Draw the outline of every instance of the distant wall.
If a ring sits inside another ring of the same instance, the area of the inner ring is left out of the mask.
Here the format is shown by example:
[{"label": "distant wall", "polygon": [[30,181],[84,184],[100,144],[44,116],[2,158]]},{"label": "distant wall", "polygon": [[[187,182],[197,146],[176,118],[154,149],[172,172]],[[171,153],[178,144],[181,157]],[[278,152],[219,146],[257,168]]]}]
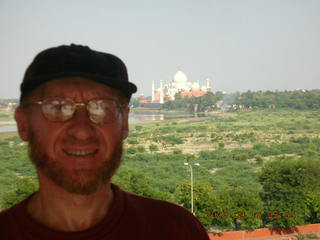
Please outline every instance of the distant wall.
[{"label": "distant wall", "polygon": [[293,237],[299,234],[297,233],[305,234],[314,233],[320,235],[320,224],[310,224],[312,225],[299,226],[290,228],[282,229],[267,229],[269,228],[258,229],[251,231],[242,231],[224,232],[215,234],[209,233],[210,240],[266,240],[292,240],[297,238]]}]

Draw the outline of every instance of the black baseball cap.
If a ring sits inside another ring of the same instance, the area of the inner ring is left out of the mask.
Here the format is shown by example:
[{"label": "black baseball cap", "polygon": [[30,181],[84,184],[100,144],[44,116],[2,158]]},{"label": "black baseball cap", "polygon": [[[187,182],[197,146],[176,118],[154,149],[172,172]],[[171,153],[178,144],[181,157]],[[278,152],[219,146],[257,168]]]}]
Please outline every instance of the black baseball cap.
[{"label": "black baseball cap", "polygon": [[20,100],[33,90],[42,84],[55,79],[63,77],[83,77],[104,84],[121,92],[129,101],[132,94],[137,91],[137,86],[129,81],[126,67],[122,60],[111,54],[93,50],[86,46],[72,44],[70,45],[63,45],[47,49],[41,52],[37,55],[27,69],[20,87],[21,93]]}]

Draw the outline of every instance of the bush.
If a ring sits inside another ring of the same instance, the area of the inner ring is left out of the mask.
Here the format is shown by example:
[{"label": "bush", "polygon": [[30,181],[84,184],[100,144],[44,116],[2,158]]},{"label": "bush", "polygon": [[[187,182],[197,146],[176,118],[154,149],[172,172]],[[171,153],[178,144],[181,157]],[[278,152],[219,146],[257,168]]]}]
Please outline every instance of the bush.
[{"label": "bush", "polygon": [[262,156],[258,155],[256,157],[255,156],[256,164],[260,165],[263,163],[263,159]]},{"label": "bush", "polygon": [[182,150],[177,148],[173,149],[173,154],[182,154]]},{"label": "bush", "polygon": [[177,136],[173,135],[169,135],[167,136],[163,136],[162,138],[165,142],[173,145],[176,144],[183,144],[184,142],[185,141],[181,138]]},{"label": "bush", "polygon": [[137,125],[136,127],[135,125],[135,130],[139,131],[143,129],[143,126]]},{"label": "bush", "polygon": [[221,149],[223,149],[225,145],[223,142],[219,142],[218,147]]},{"label": "bush", "polygon": [[137,151],[136,147],[128,147],[126,150],[127,153],[130,154],[135,154]]},{"label": "bush", "polygon": [[202,133],[197,136],[199,137],[206,137],[208,136],[204,133]]},{"label": "bush", "polygon": [[133,139],[128,139],[128,143],[131,144],[138,144],[139,143],[136,138],[131,138]]},{"label": "bush", "polygon": [[248,158],[248,154],[244,153],[237,153],[232,156],[233,160],[240,161],[246,160]]},{"label": "bush", "polygon": [[136,147],[137,152],[142,153],[146,151],[144,146],[137,146],[137,149]]},{"label": "bush", "polygon": [[149,150],[152,152],[160,150],[159,149],[157,145],[153,144],[152,143],[149,147]]}]

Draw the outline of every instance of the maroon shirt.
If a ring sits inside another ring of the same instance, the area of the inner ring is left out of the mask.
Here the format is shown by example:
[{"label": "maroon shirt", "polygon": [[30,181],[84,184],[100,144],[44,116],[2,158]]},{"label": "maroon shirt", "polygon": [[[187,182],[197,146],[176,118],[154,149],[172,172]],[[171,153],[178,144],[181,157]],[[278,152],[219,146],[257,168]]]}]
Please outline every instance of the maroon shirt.
[{"label": "maroon shirt", "polygon": [[62,232],[53,230],[33,220],[27,212],[27,203],[30,197],[8,209],[0,213],[0,239],[3,240],[97,240],[123,240],[127,239],[148,240],[209,240],[208,234],[197,219],[188,211],[181,207],[171,203],[135,195],[124,191],[115,185],[111,185],[115,195],[113,201],[108,213],[100,223],[86,230],[78,232]]}]

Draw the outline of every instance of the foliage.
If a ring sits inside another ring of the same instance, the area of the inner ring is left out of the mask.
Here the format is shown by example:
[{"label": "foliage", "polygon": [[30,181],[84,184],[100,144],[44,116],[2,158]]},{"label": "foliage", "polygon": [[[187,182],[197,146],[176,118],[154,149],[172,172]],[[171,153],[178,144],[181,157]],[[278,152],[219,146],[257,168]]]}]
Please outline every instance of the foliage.
[{"label": "foliage", "polygon": [[[213,192],[213,188],[209,185],[207,183],[195,182],[193,188],[194,211],[198,217],[204,225],[209,226],[212,224],[212,219],[208,216],[208,212],[215,208],[219,208],[218,205],[219,205],[218,201],[214,196]],[[191,211],[191,193],[190,189],[191,187],[190,183],[182,183],[177,186],[175,194],[176,201],[183,206]]]},{"label": "foliage", "polygon": [[311,109],[320,109],[320,90],[296,90],[292,91],[259,91],[255,92],[249,91],[241,93],[237,92],[236,93],[224,94],[220,92],[212,93],[210,92],[203,96],[199,97],[181,98],[182,97],[177,98],[173,101],[167,102],[163,105],[163,109],[184,109],[190,111],[194,111],[194,105],[197,105],[200,112],[203,111],[219,109],[220,108],[217,104],[218,100],[222,102],[222,108],[232,110],[252,108],[256,109],[257,108],[267,109],[272,108],[291,108],[300,110]]},{"label": "foliage", "polygon": [[156,142],[160,142],[162,141],[168,144],[174,145],[177,144],[183,144],[184,142],[184,141],[181,137],[174,135],[166,135],[162,136],[157,136],[152,139]]},{"label": "foliage", "polygon": [[221,203],[223,207],[223,216],[225,217],[219,219],[220,224],[226,227],[239,230],[242,229],[252,229],[259,228],[262,224],[262,216],[263,203],[259,197],[258,193],[250,190],[245,187],[238,187],[236,188],[225,189],[222,193],[221,191],[219,195],[221,199]]},{"label": "foliage", "polygon": [[268,212],[273,211],[275,216],[270,221],[274,227],[279,227],[292,226],[310,223],[315,223],[320,221],[320,164],[319,160],[293,159],[282,158],[271,162],[265,165],[259,178],[263,188],[262,198],[264,201]]},{"label": "foliage", "polygon": [[135,147],[127,147],[126,149],[126,153],[131,154],[135,154],[137,152],[137,148]]},{"label": "foliage", "polygon": [[157,145],[153,144],[152,143],[149,147],[149,149],[151,152],[158,151],[159,151],[159,149]]},{"label": "foliage", "polygon": [[139,143],[136,138],[129,138],[128,141],[129,144],[139,144]]},{"label": "foliage", "polygon": [[37,182],[30,177],[24,176],[15,176],[13,180],[13,186],[10,190],[3,194],[3,195],[0,200],[2,210],[3,209],[5,209],[19,202],[34,192],[38,189],[38,185]]},{"label": "foliage", "polygon": [[136,127],[135,125],[135,130],[140,131],[143,129],[143,126],[137,125]]},{"label": "foliage", "polygon": [[141,146],[137,146],[137,152],[142,153],[146,151],[145,148],[146,147],[139,145]]}]

